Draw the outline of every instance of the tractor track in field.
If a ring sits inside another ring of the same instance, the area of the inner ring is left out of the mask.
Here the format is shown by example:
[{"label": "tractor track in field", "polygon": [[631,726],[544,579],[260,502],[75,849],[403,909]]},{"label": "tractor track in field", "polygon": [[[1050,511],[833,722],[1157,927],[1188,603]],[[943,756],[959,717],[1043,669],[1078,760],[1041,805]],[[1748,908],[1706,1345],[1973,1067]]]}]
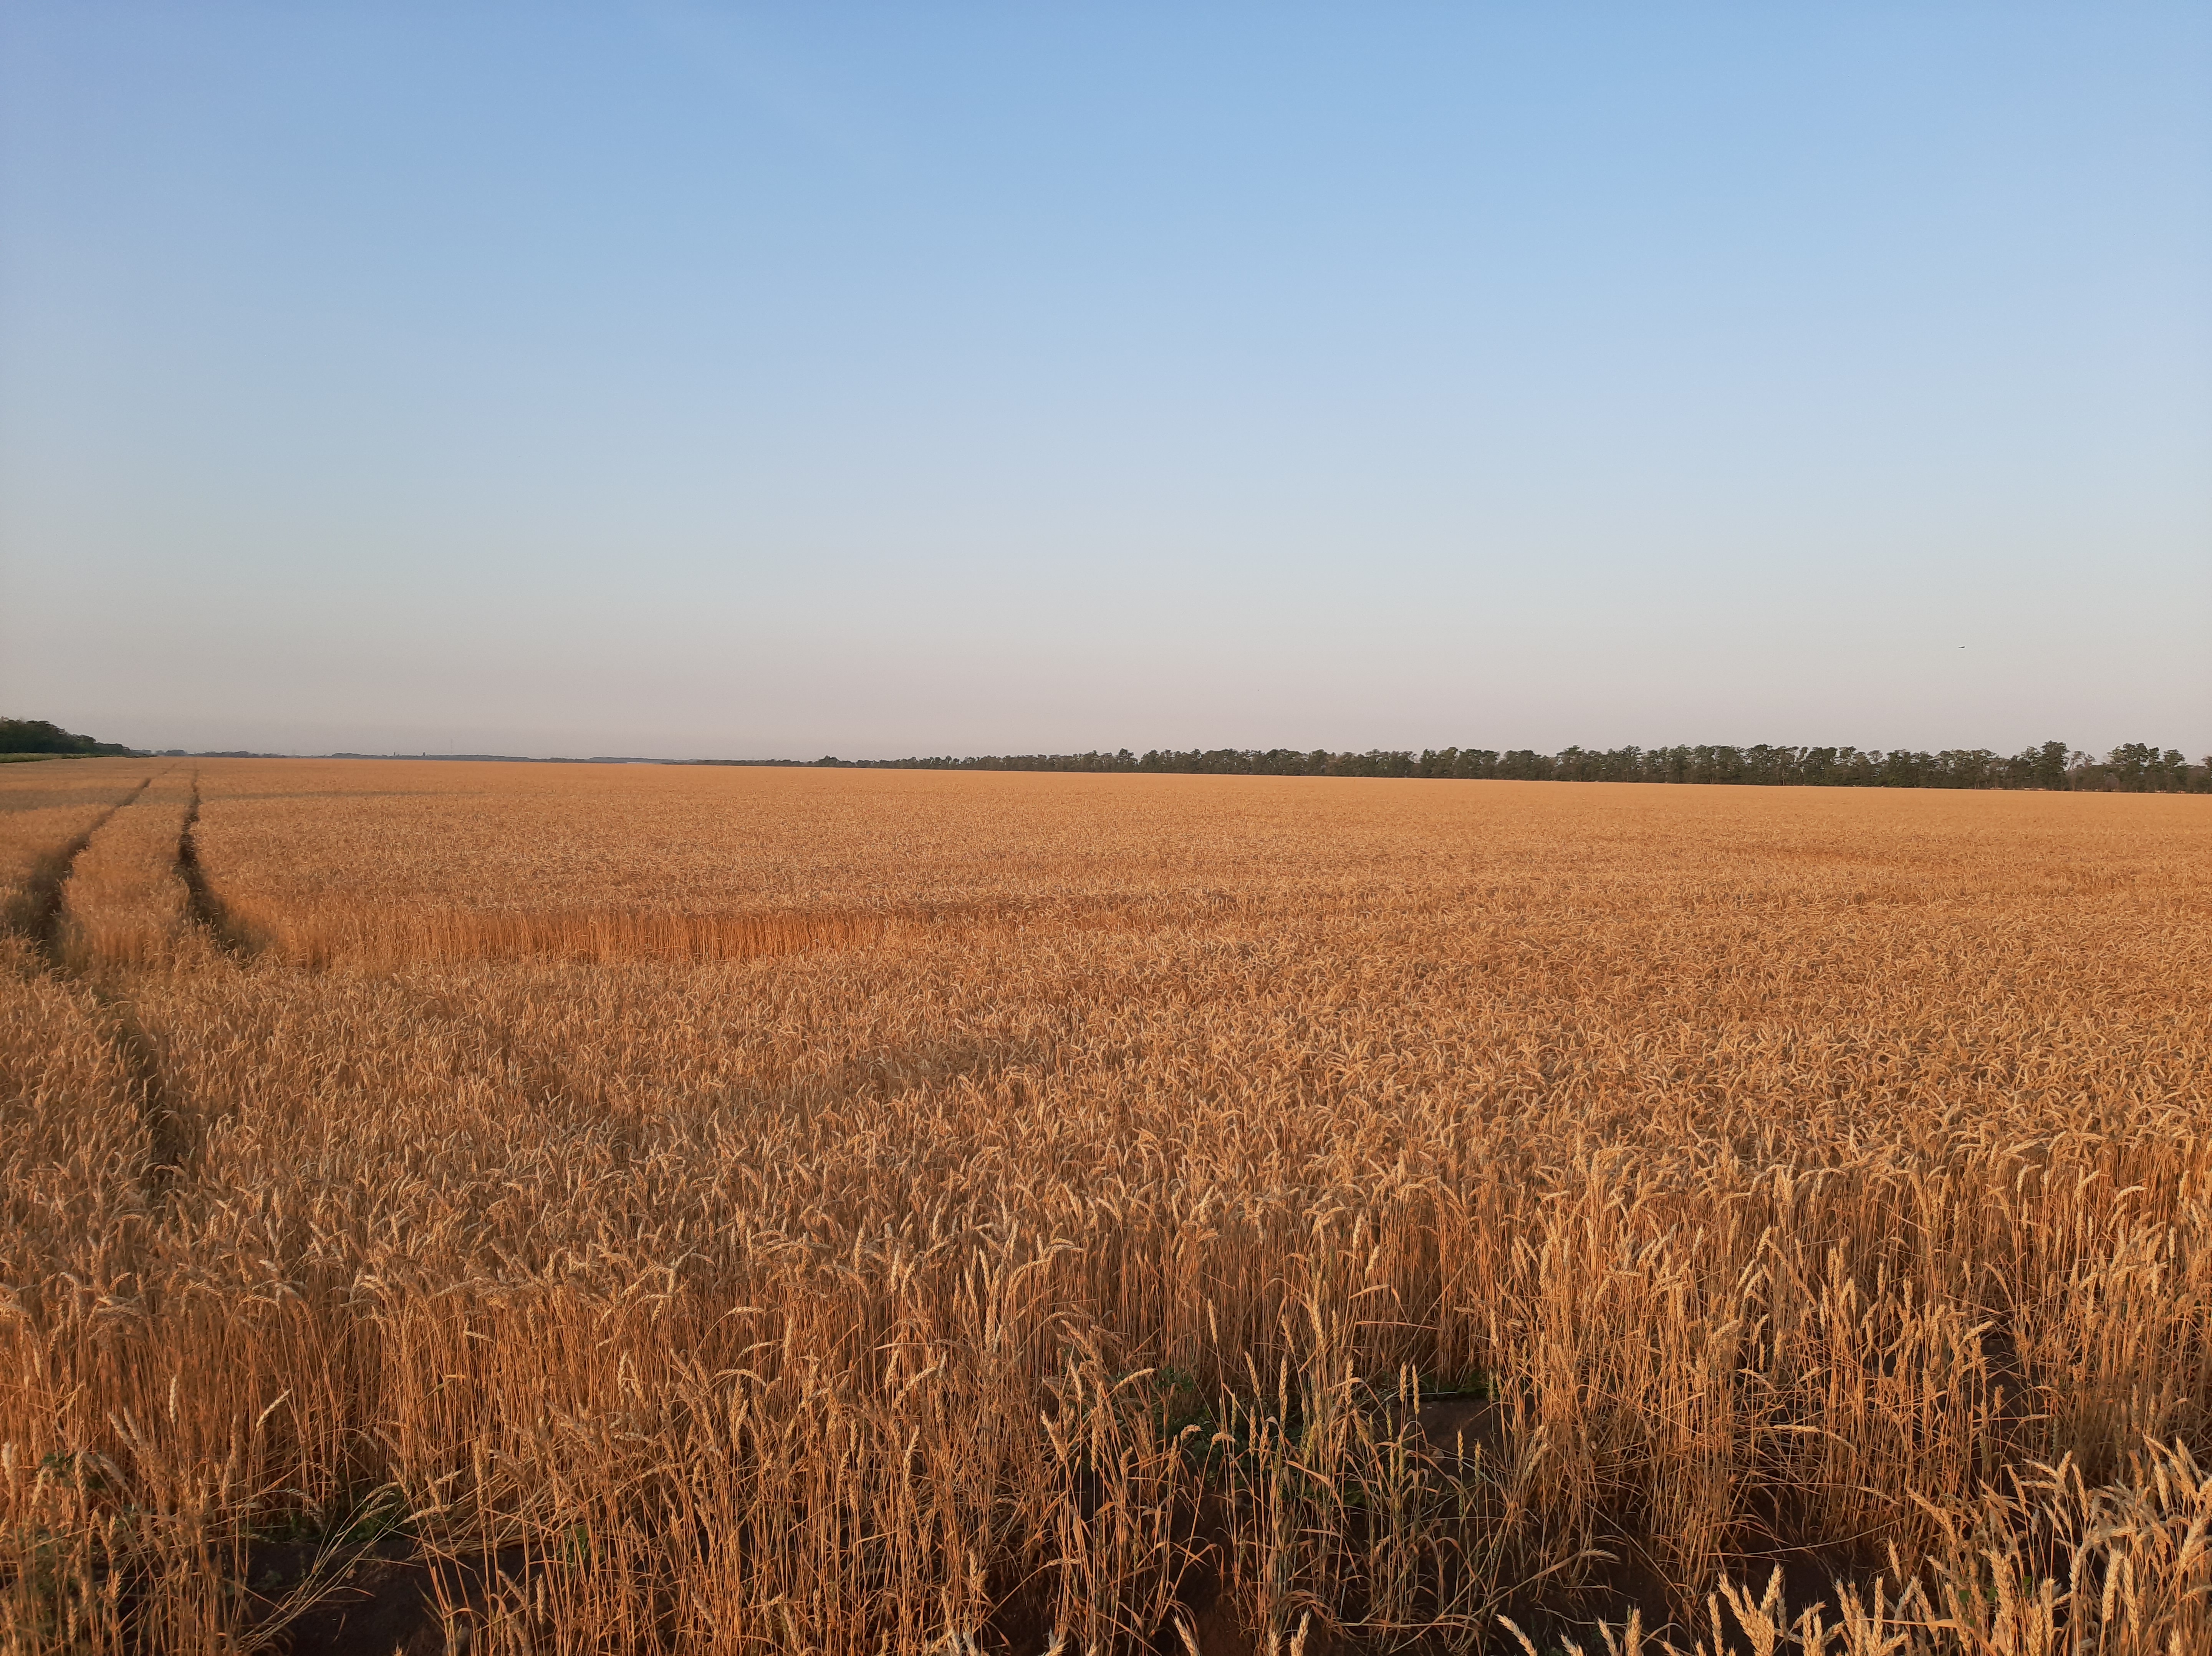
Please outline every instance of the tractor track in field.
[{"label": "tractor track in field", "polygon": [[24,891],[15,903],[9,928],[27,939],[46,971],[58,974],[67,969],[63,938],[65,916],[64,888],[76,862],[95,834],[122,810],[137,802],[154,780],[149,776],[69,841],[40,860],[26,882]]},{"label": "tractor track in field", "polygon": [[200,862],[196,835],[202,804],[198,773],[194,773],[188,807],[182,825],[176,855],[176,873],[186,889],[188,911],[192,921],[202,928],[219,951],[237,959],[251,952],[244,935],[219,895],[210,887]]},{"label": "tractor track in field", "polygon": [[[41,861],[27,884],[9,928],[29,941],[42,975],[70,982],[84,991],[124,1072],[127,1095],[135,1102],[147,1136],[148,1158],[137,1182],[150,1208],[163,1209],[194,1147],[188,1118],[177,1108],[164,1074],[160,1045],[147,1032],[131,1004],[111,991],[93,971],[71,959],[67,944],[68,911],[66,888],[78,861],[99,831],[122,812],[139,803],[155,778],[148,776],[77,834]],[[177,860],[181,877],[198,804],[197,780]],[[196,901],[191,910],[196,920],[202,916]],[[216,932],[218,945],[228,948],[228,943]],[[194,879],[186,878],[188,893],[194,889]]]},{"label": "tractor track in field", "polygon": [[106,1018],[110,1038],[129,1078],[129,1088],[137,1103],[148,1140],[148,1160],[139,1183],[149,1206],[158,1210],[164,1208],[196,1145],[189,1117],[176,1107],[162,1068],[160,1048],[127,1004],[110,998],[95,989],[94,994]]}]

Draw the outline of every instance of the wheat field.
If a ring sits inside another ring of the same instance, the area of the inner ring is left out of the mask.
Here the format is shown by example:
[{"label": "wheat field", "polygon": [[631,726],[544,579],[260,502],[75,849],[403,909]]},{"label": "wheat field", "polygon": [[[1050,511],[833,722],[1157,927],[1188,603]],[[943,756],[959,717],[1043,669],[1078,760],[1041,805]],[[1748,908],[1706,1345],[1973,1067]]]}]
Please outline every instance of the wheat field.
[{"label": "wheat field", "polygon": [[40,1652],[1326,1653],[1330,1652],[2191,1653],[2212,1643],[2212,805],[2187,796],[253,760],[77,760],[0,771],[0,1651]]}]

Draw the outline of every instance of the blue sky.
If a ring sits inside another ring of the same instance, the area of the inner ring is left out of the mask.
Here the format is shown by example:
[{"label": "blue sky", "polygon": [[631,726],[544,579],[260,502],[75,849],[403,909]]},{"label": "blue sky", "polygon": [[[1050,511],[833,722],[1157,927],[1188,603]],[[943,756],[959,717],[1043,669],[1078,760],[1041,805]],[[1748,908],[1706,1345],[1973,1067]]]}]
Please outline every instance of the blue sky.
[{"label": "blue sky", "polygon": [[804,757],[1165,746],[1489,746],[1765,740],[1921,746],[2212,743],[2212,12],[2200,4],[1400,7],[0,4],[0,707],[147,746]]}]

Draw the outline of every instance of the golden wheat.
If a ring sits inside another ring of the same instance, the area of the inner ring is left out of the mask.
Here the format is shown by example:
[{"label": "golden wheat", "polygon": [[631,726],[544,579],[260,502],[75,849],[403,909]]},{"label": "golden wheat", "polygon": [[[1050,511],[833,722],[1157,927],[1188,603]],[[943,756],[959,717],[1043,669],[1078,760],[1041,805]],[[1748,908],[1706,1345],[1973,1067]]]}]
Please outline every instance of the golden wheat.
[{"label": "golden wheat", "polygon": [[46,917],[38,912],[65,870],[66,859],[90,833],[149,778],[156,766],[137,760],[71,759],[0,768],[0,926],[18,935],[40,929]]},{"label": "golden wheat", "polygon": [[[0,1415],[8,1649],[362,1648],[371,1628],[493,1650],[1300,1649],[1612,1647],[2144,1653],[2202,1647],[2212,1344],[2207,1077],[2212,1076],[2212,816],[2199,800],[1146,777],[1044,777],[204,761],[196,846],[237,950],[91,953],[20,977],[29,1045],[13,1060]],[[95,834],[79,900],[175,922],[173,817],[150,790]]]},{"label": "golden wheat", "polygon": [[58,946],[73,966],[140,967],[177,963],[180,950],[188,955],[206,942],[192,928],[187,886],[178,868],[179,848],[198,796],[191,772],[171,769],[155,776],[132,797],[130,808],[117,811],[94,831],[72,861],[59,894],[62,910]]}]

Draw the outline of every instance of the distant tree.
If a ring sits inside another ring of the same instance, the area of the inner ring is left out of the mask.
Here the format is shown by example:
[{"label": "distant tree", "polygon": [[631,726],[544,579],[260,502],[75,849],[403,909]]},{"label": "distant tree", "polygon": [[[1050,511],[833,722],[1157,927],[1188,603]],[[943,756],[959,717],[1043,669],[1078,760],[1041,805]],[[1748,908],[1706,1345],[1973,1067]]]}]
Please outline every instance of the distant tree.
[{"label": "distant tree", "polygon": [[69,732],[46,721],[0,717],[0,752],[52,754],[70,756],[135,756],[138,751],[120,744],[100,742],[91,737]]},{"label": "distant tree", "polygon": [[2148,791],[2155,785],[2156,775],[2154,768],[2160,756],[2156,749],[2144,743],[2125,743],[2115,747],[2106,757],[2104,768],[2112,779],[2112,784],[2122,791]]},{"label": "distant tree", "polygon": [[2059,790],[2067,788],[2069,743],[2053,740],[2045,742],[2023,757],[2029,759],[2028,771],[2033,780],[2026,785],[2045,789]]}]

